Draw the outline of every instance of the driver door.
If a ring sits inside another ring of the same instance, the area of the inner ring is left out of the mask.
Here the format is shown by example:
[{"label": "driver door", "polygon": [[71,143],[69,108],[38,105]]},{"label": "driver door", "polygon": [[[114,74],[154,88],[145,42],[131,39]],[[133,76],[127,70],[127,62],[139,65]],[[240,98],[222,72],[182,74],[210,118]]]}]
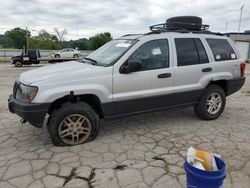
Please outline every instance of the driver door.
[{"label": "driver door", "polygon": [[[113,103],[114,111],[115,115],[122,115],[147,111],[159,109],[172,105],[173,100],[173,96],[172,92],[173,88],[173,68],[169,66],[171,61],[169,43],[168,39],[164,38],[150,41],[144,43],[134,51],[130,57],[123,63],[119,70],[114,69],[113,82]],[[132,62],[136,61],[141,63],[141,69],[135,72],[125,73],[121,72],[123,66],[127,64],[130,60]]]}]

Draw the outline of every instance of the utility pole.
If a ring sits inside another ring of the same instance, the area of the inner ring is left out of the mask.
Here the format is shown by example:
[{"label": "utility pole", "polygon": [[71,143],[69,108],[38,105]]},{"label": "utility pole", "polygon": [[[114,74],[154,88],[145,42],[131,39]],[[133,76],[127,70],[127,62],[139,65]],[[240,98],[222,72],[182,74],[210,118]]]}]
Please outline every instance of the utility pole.
[{"label": "utility pole", "polygon": [[26,26],[26,49],[29,49],[29,45],[28,36],[28,30]]},{"label": "utility pole", "polygon": [[225,33],[227,33],[227,29],[228,23],[227,21],[225,24]]},{"label": "utility pole", "polygon": [[227,32],[228,22],[226,22],[225,25],[225,34]]},{"label": "utility pole", "polygon": [[240,9],[240,16],[239,20],[238,33],[238,37],[240,33],[241,22],[243,9],[244,7],[244,3],[243,3]]},{"label": "utility pole", "polygon": [[77,41],[78,39],[78,24],[76,22],[76,31]]}]

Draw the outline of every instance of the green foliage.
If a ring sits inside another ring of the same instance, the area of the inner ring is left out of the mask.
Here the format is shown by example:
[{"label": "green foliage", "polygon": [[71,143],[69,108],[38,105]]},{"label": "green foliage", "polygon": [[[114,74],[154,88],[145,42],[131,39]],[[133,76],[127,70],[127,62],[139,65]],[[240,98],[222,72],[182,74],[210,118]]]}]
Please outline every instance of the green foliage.
[{"label": "green foliage", "polygon": [[84,38],[76,40],[64,41],[63,41],[60,43],[62,48],[66,48],[71,47],[69,48],[74,48],[78,47],[79,49],[86,50],[90,50],[90,43],[88,39]]},{"label": "green foliage", "polygon": [[[16,48],[20,49],[24,47],[25,45],[26,47],[26,30],[22,29],[18,27],[16,28],[15,28],[9,31],[5,32],[5,36],[10,40],[13,47]],[[30,31],[27,31],[27,33],[28,39],[31,35]]]},{"label": "green foliage", "polygon": [[[112,38],[111,34],[109,32],[101,33],[89,38],[90,39],[82,38],[77,40],[63,41],[59,41],[56,35],[51,34],[44,30],[41,30],[41,31],[38,36],[31,36],[31,35],[30,31],[27,31],[28,38],[29,48],[34,49],[48,49],[55,50],[63,48],[75,48],[77,47],[82,50],[94,50],[100,47],[107,42],[108,42],[113,39]],[[0,45],[4,48],[10,48],[8,47],[16,48],[20,49],[26,46],[27,41],[26,38],[26,30],[24,29],[19,28],[15,28],[13,29],[4,33],[4,35],[0,35]]]},{"label": "green foliage", "polygon": [[43,30],[38,34],[40,35],[32,37],[29,40],[29,45],[31,49],[51,49],[53,50],[60,49],[60,46],[58,40],[56,36],[48,33],[47,31]]},{"label": "green foliage", "polygon": [[104,32],[106,33],[101,33],[89,38],[90,43],[92,51],[93,50],[94,50],[100,47],[111,40],[112,40],[112,37],[110,33],[108,32]]},{"label": "green foliage", "polygon": [[64,41],[60,42],[62,48],[69,48],[67,47],[75,48],[77,47],[82,50],[94,50],[100,47],[111,40],[112,40],[112,37],[110,33],[108,32],[104,32],[106,33],[101,33],[89,38],[89,39],[84,38],[76,40]]},{"label": "green foliage", "polygon": [[7,48],[12,47],[12,45],[11,41],[8,37],[4,35],[0,35],[0,44],[2,48]]}]

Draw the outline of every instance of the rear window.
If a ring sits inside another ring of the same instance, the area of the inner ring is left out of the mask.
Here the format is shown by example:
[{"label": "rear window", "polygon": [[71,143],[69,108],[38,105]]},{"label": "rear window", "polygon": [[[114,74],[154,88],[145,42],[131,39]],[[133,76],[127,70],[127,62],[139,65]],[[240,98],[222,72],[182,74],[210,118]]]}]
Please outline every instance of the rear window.
[{"label": "rear window", "polygon": [[226,39],[206,39],[212,51],[215,61],[219,61],[232,60],[237,59],[237,56],[235,52],[232,47]]}]

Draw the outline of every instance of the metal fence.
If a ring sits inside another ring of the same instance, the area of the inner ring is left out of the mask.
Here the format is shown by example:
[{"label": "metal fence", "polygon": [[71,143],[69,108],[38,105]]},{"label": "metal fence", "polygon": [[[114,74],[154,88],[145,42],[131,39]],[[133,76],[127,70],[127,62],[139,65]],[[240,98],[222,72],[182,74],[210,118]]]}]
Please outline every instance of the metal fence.
[{"label": "metal fence", "polygon": [[[0,49],[0,62],[9,62],[11,57],[20,55],[22,53],[22,49]],[[48,57],[51,53],[57,51],[55,50],[39,50],[40,52],[41,57],[45,57],[44,58]],[[93,51],[85,50],[80,50],[81,57],[82,56],[86,56],[92,52]]]}]

